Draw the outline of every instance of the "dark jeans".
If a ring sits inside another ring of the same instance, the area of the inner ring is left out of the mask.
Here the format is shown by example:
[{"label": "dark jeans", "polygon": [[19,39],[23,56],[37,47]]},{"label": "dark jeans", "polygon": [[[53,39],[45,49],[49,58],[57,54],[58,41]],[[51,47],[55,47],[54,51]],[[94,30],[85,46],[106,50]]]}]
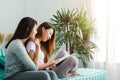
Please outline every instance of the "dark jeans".
[{"label": "dark jeans", "polygon": [[22,72],[18,73],[11,77],[4,79],[5,80],[57,80],[58,78],[54,71],[24,71],[26,72]]}]

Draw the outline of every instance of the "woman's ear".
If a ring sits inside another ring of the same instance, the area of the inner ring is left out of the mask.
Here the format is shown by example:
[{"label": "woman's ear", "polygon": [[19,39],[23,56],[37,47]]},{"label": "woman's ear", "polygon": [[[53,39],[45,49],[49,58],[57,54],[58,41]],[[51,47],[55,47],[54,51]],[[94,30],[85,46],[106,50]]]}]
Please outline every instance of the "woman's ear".
[{"label": "woman's ear", "polygon": [[45,32],[45,28],[43,26],[42,28],[42,32]]}]

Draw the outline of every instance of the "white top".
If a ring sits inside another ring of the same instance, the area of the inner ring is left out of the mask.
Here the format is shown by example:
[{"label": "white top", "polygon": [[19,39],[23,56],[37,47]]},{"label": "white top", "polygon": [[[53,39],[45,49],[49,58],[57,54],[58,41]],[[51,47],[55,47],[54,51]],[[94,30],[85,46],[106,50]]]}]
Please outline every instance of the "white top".
[{"label": "white top", "polygon": [[[30,49],[31,50],[32,50],[36,52],[36,46],[34,42],[33,41],[29,41],[27,44],[26,48],[29,54]],[[41,50],[40,48],[40,56],[39,54],[40,58],[40,63],[44,64],[44,54]]]}]

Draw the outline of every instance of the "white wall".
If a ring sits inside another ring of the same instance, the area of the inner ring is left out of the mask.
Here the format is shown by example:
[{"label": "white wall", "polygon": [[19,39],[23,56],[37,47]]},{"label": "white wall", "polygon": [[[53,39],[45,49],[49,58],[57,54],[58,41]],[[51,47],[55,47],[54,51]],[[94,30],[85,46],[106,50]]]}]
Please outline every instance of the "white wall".
[{"label": "white wall", "polygon": [[17,25],[20,18],[24,16],[24,0],[0,0],[0,32],[5,34],[9,32],[13,32],[15,30],[16,26]]},{"label": "white wall", "polygon": [[56,12],[56,11],[61,9],[62,8],[72,8],[70,9],[76,8],[80,8],[80,1],[82,0],[38,0],[38,4],[39,2],[38,6],[37,11],[38,9],[38,17],[37,18],[40,23],[44,21],[49,21],[51,17],[52,18],[53,18],[52,15],[57,13]]},{"label": "white wall", "polygon": [[0,33],[1,33],[5,35],[4,41],[0,46],[4,46],[6,44],[5,39],[7,35],[7,34],[11,33],[15,33],[14,32],[21,18],[25,16],[29,16],[37,20],[38,21],[38,25],[44,21],[49,21],[51,17],[52,18],[53,18],[52,15],[57,13],[56,12],[56,11],[61,9],[62,8],[72,8],[70,9],[76,8],[80,8],[81,5],[80,4],[82,0],[0,0]]},{"label": "white wall", "polygon": [[[52,15],[57,13],[56,12],[57,10],[63,8],[79,8],[83,5],[85,4],[81,4],[83,0],[0,0],[0,33],[2,33],[6,35],[6,34],[14,32],[14,30],[15,30],[20,19],[25,16],[30,16],[34,18],[38,21],[38,24],[42,23],[44,21],[49,21],[50,18],[52,18]],[[120,67],[116,67],[118,68],[114,68],[119,71],[120,69],[119,69]],[[119,80],[119,79],[118,76],[120,75],[116,75],[116,76],[118,79],[115,80]],[[120,74],[120,72],[117,73]]]},{"label": "white wall", "polygon": [[44,21],[49,21],[49,19],[53,17],[51,16],[56,13],[55,12],[59,9],[64,8],[79,8],[80,6],[80,1],[82,0],[0,0],[0,32],[5,34],[10,33],[15,31],[13,30],[15,30],[18,23],[21,18],[25,16],[30,16],[34,18],[39,22],[37,23],[40,23]]}]

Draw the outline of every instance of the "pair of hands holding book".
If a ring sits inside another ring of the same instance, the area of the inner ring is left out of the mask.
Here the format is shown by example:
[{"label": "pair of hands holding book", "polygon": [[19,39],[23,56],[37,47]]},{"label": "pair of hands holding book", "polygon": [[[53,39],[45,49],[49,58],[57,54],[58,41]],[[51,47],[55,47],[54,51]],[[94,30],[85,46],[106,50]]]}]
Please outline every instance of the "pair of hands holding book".
[{"label": "pair of hands holding book", "polygon": [[53,65],[49,66],[50,69],[53,69],[55,66],[59,66],[67,57],[64,56],[64,57],[56,59],[52,61]]}]

